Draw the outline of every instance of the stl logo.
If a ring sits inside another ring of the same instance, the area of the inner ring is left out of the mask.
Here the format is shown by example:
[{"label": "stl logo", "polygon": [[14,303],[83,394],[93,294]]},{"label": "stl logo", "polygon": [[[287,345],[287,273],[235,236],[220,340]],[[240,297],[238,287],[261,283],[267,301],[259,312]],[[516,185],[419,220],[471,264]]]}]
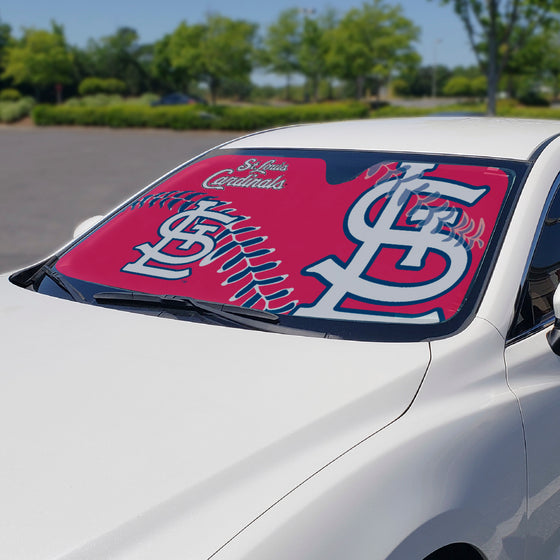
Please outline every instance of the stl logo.
[{"label": "stl logo", "polygon": [[[344,223],[346,236],[358,246],[346,264],[335,256],[327,257],[307,267],[303,272],[316,277],[327,288],[313,304],[299,306],[294,315],[339,319],[400,322],[438,322],[442,320],[441,310],[435,309],[425,314],[390,314],[358,309],[341,309],[342,304],[348,296],[363,302],[379,305],[409,305],[432,300],[452,289],[464,276],[470,266],[472,244],[467,243],[456,228],[462,212],[459,208],[450,207],[449,200],[473,206],[489,191],[489,187],[478,187],[431,177],[424,177],[425,172],[434,170],[437,166],[415,163],[401,163],[397,170],[401,172],[398,176],[377,184],[359,197],[347,213]],[[384,247],[405,248],[404,256],[397,266],[397,270],[423,270],[429,252],[434,251],[444,256],[448,266],[444,272],[425,282],[410,284],[400,281],[397,273],[392,281],[376,279],[366,274]],[[404,212],[414,194],[427,196],[423,202]],[[385,203],[372,222],[369,218],[372,207],[384,197]],[[406,218],[407,227],[396,225],[402,217]],[[436,205],[426,204],[440,199],[445,201]],[[481,219],[481,227],[483,232],[484,223]]]},{"label": "stl logo", "polygon": [[[125,265],[121,270],[126,272],[166,279],[174,280],[188,277],[191,273],[191,269],[188,265],[200,260],[213,251],[216,243],[211,234],[215,233],[222,225],[228,225],[237,220],[238,218],[211,209],[221,203],[217,201],[200,200],[194,208],[181,212],[170,217],[160,225],[158,232],[161,237],[160,241],[154,245],[147,242],[133,247],[143,255],[135,261]],[[182,241],[176,249],[185,251],[185,255],[170,254],[164,251],[172,241]]]}]

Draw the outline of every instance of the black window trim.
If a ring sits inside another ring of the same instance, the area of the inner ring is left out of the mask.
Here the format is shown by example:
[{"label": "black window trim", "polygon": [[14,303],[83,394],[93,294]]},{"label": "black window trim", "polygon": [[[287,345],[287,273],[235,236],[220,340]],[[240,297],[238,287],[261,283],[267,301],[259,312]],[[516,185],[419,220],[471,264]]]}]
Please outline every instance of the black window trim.
[{"label": "black window trim", "polygon": [[531,265],[545,220],[556,194],[560,194],[560,172],[556,177],[550,189],[536,228],[529,253],[523,272],[517,294],[512,319],[512,323],[509,328],[506,338],[506,347],[529,337],[545,329],[553,324],[555,319],[554,314],[548,314],[537,324],[514,336],[510,335],[513,322],[518,315],[523,301],[524,293],[524,287],[526,283]]},{"label": "black window trim", "polygon": [[[315,331],[324,329],[324,325],[328,323],[330,333],[333,337],[356,341],[399,342],[410,342],[429,341],[447,338],[458,334],[467,328],[477,314],[505,238],[521,192],[534,162],[524,160],[464,155],[415,152],[395,152],[371,150],[308,148],[256,147],[235,148],[226,143],[207,151],[174,168],[142,189],[105,216],[96,226],[84,234],[71,241],[52,256],[56,259],[70,251],[92,233],[102,227],[118,214],[127,209],[132,202],[183,170],[209,157],[230,154],[244,154],[273,156],[291,154],[301,157],[321,157],[325,153],[373,155],[381,156],[385,159],[467,165],[505,166],[515,173],[514,183],[509,187],[489,242],[492,246],[490,253],[484,255],[477,272],[470,285],[468,293],[473,300],[468,308],[460,308],[452,318],[441,323],[427,324],[416,324],[350,321],[301,317],[297,318],[304,328]],[[25,283],[29,268],[12,275],[9,279],[16,284],[21,285]],[[282,316],[282,320],[293,321],[293,316]],[[353,334],[347,334],[349,325]],[[426,333],[426,326],[431,331]]]}]

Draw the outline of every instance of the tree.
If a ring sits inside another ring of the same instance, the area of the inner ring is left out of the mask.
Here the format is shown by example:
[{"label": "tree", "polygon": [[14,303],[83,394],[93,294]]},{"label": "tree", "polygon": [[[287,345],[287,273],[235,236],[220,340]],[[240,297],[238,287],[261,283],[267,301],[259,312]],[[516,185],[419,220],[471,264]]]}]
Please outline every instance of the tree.
[{"label": "tree", "polygon": [[[11,35],[11,27],[8,23],[3,23],[0,19],[0,74],[3,74],[5,67],[7,48],[13,43],[13,39]],[[0,80],[0,89],[6,85]]]},{"label": "tree", "polygon": [[129,93],[136,94],[149,88],[150,80],[149,65],[151,61],[151,46],[140,44],[137,31],[129,27],[119,27],[114,34],[102,37],[99,41],[89,40],[86,52],[90,67],[90,76],[119,79],[125,82]]},{"label": "tree", "polygon": [[115,94],[119,95],[124,93],[126,89],[126,84],[121,80],[114,78],[104,78],[88,77],[81,81],[78,87],[78,93],[83,96],[102,94],[106,94],[110,95]]},{"label": "tree", "polygon": [[153,45],[153,56],[150,65],[150,72],[155,89],[160,93],[167,93],[178,91],[189,93],[192,80],[196,77],[194,69],[187,59],[185,62],[183,50],[185,43],[190,44],[194,50],[196,47],[197,36],[192,42],[184,35],[188,35],[189,29],[184,21],[173,32],[165,35]]},{"label": "tree", "polygon": [[[53,22],[51,31],[28,28],[24,30],[22,39],[7,47],[5,68],[3,77],[12,79],[15,84],[29,84],[35,87],[37,97],[40,98],[41,92],[43,88],[71,82],[74,76],[73,58],[66,43],[62,27]],[[57,94],[61,90],[57,88]]]},{"label": "tree", "polygon": [[[432,95],[434,72],[434,66],[423,66],[419,67],[414,65],[401,71],[398,81],[393,81],[393,85],[395,92],[401,95],[407,95],[417,97],[427,97]],[[435,85],[436,95],[442,93],[444,85],[451,76],[451,70],[443,65],[437,65],[436,69],[436,81]]]},{"label": "tree", "polygon": [[523,49],[514,53],[510,59],[504,71],[505,84],[511,97],[522,98],[537,98],[542,97],[539,91],[540,87],[545,84],[551,86],[554,99],[558,96],[560,73],[560,42],[557,30],[553,29],[548,29],[529,38]]},{"label": "tree", "polygon": [[479,98],[483,98],[486,93],[488,85],[487,82],[487,78],[481,75],[471,80],[471,95]]},{"label": "tree", "polygon": [[479,75],[473,78],[462,75],[455,75],[448,80],[443,89],[444,95],[452,97],[480,97],[485,94],[487,87],[486,77]]},{"label": "tree", "polygon": [[443,89],[444,95],[452,97],[460,97],[458,96],[467,97],[471,95],[470,80],[463,76],[453,76],[448,80]]},{"label": "tree", "polygon": [[309,13],[305,12],[300,34],[299,48],[297,54],[297,59],[299,67],[299,71],[307,78],[310,88],[313,101],[318,101],[318,92],[320,80],[328,75],[328,66],[326,57],[328,50],[327,36],[330,31],[336,27],[336,16],[334,10],[327,10],[326,13],[318,17],[309,17]]},{"label": "tree", "polygon": [[241,20],[235,20],[219,15],[208,15],[205,27],[205,31],[200,44],[200,55],[202,67],[202,79],[207,82],[210,91],[212,102],[215,103],[219,86],[222,80],[226,79],[241,82],[248,80],[253,68],[254,43],[257,29],[257,25]]},{"label": "tree", "polygon": [[419,29],[403,15],[401,6],[392,6],[381,0],[372,0],[368,3],[364,3],[360,9],[354,8],[348,11],[337,27],[328,33],[327,39],[329,46],[327,60],[332,73],[341,79],[355,81],[357,98],[363,97],[366,80],[371,79],[376,87],[389,79],[393,71],[420,58],[411,45],[419,37]]},{"label": "tree", "polygon": [[235,82],[239,84],[248,82],[253,66],[253,48],[256,32],[256,25],[242,20],[233,20],[227,17],[212,14],[207,16],[205,23],[193,25],[182,22],[170,37],[168,48],[170,65],[175,72],[183,72],[187,82],[196,79],[206,82],[210,91],[212,102],[215,103],[221,82],[226,79],[229,83]]},{"label": "tree", "polygon": [[196,80],[202,75],[203,65],[200,56],[200,45],[206,28],[201,24],[189,25],[183,20],[171,35],[165,37],[155,46],[153,63],[160,77],[167,75],[168,84],[173,88],[188,93],[192,81]]},{"label": "tree", "polygon": [[260,60],[262,65],[266,68],[275,73],[286,77],[286,99],[290,100],[290,89],[292,76],[299,71],[299,65],[298,54],[300,50],[301,38],[301,26],[300,13],[297,8],[293,8],[282,11],[279,15],[277,21],[268,27],[263,43],[263,48],[260,52]]},{"label": "tree", "polygon": [[541,61],[542,66],[541,70],[545,78],[550,79],[552,90],[554,100],[557,100],[560,92],[560,38],[557,34],[547,33],[543,39],[543,45]]},{"label": "tree", "polygon": [[471,47],[483,72],[487,75],[488,86],[487,93],[488,97],[487,112],[491,115],[496,115],[496,99],[499,80],[513,55],[522,49],[535,34],[557,25],[557,20],[554,13],[560,9],[560,0],[480,0],[440,0],[444,4],[451,4],[465,26]]}]

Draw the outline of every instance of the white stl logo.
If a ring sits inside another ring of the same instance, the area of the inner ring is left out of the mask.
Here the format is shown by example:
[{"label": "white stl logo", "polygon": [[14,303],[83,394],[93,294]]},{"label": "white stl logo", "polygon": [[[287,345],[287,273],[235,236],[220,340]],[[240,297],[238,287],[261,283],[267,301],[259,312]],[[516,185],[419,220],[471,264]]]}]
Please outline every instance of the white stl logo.
[{"label": "white stl logo", "polygon": [[[174,280],[188,277],[191,273],[191,268],[185,266],[203,258],[215,249],[215,241],[211,234],[216,232],[222,225],[228,225],[239,218],[211,210],[220,202],[202,200],[197,203],[196,207],[172,216],[161,224],[158,231],[162,239],[154,245],[146,242],[133,248],[143,253],[141,257],[136,261],[126,264],[121,270],[126,272],[166,279]],[[198,250],[182,256],[174,255],[164,252],[169,243],[176,240],[182,241],[178,249],[189,251],[198,244]],[[165,265],[182,268],[167,268]],[[156,263],[164,266],[149,264],[149,262]]]},{"label": "white stl logo", "polygon": [[[445,203],[439,206],[425,204],[430,199],[456,200],[470,206],[479,201],[488,191],[488,187],[476,187],[431,177],[423,177],[424,172],[435,170],[434,165],[403,163],[399,168],[405,170],[404,175],[377,184],[358,198],[345,217],[346,235],[359,246],[347,263],[343,263],[335,256],[328,257],[308,267],[305,272],[316,277],[328,287],[314,304],[307,306],[303,305],[294,313],[298,315],[339,319],[388,321],[421,322],[438,322],[444,319],[439,310],[420,315],[387,315],[360,310],[347,310],[339,308],[348,296],[367,302],[384,305],[403,305],[432,300],[449,290],[461,280],[469,267],[471,248],[452,230],[459,220],[461,211]],[[449,264],[444,273],[422,284],[410,284],[377,280],[367,275],[367,271],[384,246],[403,247],[406,251],[398,266],[404,270],[419,270],[424,267],[427,254],[431,251],[444,255]],[[415,206],[405,215],[409,222],[417,227],[404,228],[395,225],[401,217],[411,197],[416,194],[428,195],[423,203]],[[367,218],[372,206],[382,198],[388,199],[372,225]],[[485,223],[481,220],[478,231],[482,233]],[[441,231],[445,225],[449,232]]]}]

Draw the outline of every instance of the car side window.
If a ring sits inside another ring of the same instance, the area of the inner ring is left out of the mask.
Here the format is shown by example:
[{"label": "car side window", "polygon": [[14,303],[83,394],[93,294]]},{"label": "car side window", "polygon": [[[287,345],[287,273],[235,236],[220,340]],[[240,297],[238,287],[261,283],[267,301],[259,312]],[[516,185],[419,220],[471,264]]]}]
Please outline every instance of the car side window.
[{"label": "car side window", "polygon": [[538,239],[521,296],[515,320],[510,331],[510,338],[519,336],[553,317],[553,296],[560,279],[560,189],[556,194],[549,208]]}]

